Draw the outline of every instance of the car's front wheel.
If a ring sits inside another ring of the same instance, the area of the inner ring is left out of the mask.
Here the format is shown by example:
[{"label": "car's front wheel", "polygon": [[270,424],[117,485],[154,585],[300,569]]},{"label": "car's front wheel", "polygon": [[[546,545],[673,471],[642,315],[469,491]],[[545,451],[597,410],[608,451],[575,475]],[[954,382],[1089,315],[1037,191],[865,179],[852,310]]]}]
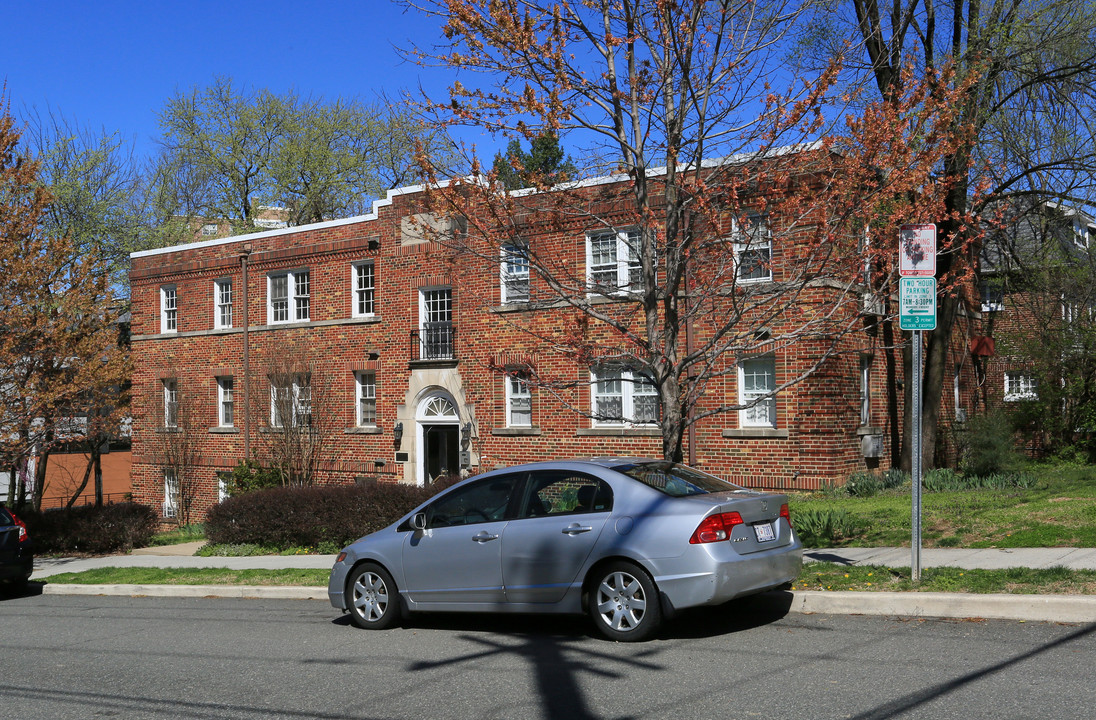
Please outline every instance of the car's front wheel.
[{"label": "car's front wheel", "polygon": [[397,588],[389,573],[382,567],[373,563],[366,563],[355,568],[348,579],[347,588],[350,614],[353,624],[364,629],[385,629],[393,626],[399,620]]},{"label": "car's front wheel", "polygon": [[629,562],[619,561],[604,566],[597,572],[588,594],[588,611],[599,631],[610,639],[621,641],[641,641],[650,638],[657,630],[661,622],[661,609],[654,581],[643,569]]}]

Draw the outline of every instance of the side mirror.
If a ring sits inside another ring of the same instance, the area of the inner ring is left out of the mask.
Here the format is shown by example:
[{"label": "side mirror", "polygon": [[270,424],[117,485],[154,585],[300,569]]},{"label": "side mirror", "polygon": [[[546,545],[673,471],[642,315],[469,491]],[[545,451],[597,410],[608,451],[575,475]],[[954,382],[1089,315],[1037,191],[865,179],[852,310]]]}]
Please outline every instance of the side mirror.
[{"label": "side mirror", "polygon": [[416,531],[422,531],[426,529],[427,521],[426,512],[419,512],[412,516],[410,523],[411,528]]}]

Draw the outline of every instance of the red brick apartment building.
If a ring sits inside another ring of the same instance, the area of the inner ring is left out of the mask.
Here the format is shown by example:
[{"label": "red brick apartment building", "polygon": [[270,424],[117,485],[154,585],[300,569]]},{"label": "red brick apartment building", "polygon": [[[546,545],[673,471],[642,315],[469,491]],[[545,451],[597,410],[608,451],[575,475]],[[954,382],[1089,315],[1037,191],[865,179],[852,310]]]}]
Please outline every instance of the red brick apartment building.
[{"label": "red brick apartment building", "polygon": [[[133,486],[135,499],[174,513],[173,478],[165,477],[166,449],[187,424],[197,513],[220,499],[219,479],[246,456],[263,453],[284,428],[303,423],[331,437],[317,466],[315,482],[396,481],[422,484],[447,471],[477,472],[515,463],[558,457],[601,455],[660,455],[657,402],[642,384],[629,381],[628,368],[584,365],[529,341],[515,321],[558,324],[576,321],[563,308],[529,306],[529,267],[503,258],[491,273],[455,258],[447,245],[432,241],[426,229],[461,231],[458,223],[424,211],[422,188],[394,190],[366,216],[210,240],[136,253],[132,257],[132,344],[134,360]],[[700,419],[686,437],[699,466],[746,486],[807,490],[865,468],[888,467],[896,414],[888,412],[888,384],[875,321],[858,298],[847,305],[858,328],[813,375],[750,408]],[[780,385],[816,361],[817,347],[805,342],[740,362],[738,369],[710,382],[704,401],[714,407],[741,402]],[[609,257],[611,272],[628,272],[619,235],[575,222],[553,230],[559,256],[588,274]],[[547,388],[523,381],[519,370],[532,364],[575,381],[569,388]],[[769,247],[770,268],[755,279],[766,283],[779,271],[779,248]],[[617,420],[598,419],[596,408],[616,407]],[[849,293],[848,287],[820,287],[813,293]],[[955,408],[968,401],[958,393],[958,374]]]}]

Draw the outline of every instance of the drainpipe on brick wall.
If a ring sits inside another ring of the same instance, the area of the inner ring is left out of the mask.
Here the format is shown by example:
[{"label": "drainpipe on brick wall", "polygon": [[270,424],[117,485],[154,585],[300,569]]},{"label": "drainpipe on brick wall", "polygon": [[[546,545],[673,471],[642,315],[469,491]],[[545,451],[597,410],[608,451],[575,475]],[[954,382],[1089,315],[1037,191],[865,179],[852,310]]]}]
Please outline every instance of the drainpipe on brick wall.
[{"label": "drainpipe on brick wall", "polygon": [[[685,314],[685,353],[688,358],[692,351],[692,328],[691,305],[689,278],[689,269],[690,265],[686,263],[683,274]],[[687,418],[687,461],[690,466],[695,467],[697,462],[697,454],[694,419],[695,397],[690,402]],[[686,209],[683,218],[683,231],[687,239],[691,229],[691,213]],[[692,375],[691,365],[686,379],[691,397],[693,388],[691,381]]]},{"label": "drainpipe on brick wall", "polygon": [[246,243],[240,254],[242,273],[243,299],[243,362],[244,384],[244,410],[243,414],[244,426],[244,461],[250,460],[250,373],[249,350],[249,296],[248,259],[252,249],[251,243]]}]

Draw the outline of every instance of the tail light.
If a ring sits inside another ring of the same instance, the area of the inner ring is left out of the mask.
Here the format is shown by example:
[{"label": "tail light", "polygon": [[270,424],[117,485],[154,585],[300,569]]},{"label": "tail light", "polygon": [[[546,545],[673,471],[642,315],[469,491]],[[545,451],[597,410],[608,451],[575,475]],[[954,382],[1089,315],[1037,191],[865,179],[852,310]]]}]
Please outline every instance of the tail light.
[{"label": "tail light", "polygon": [[792,524],[790,517],[790,512],[788,504],[783,504],[780,509],[779,516],[785,519],[788,523],[791,528]]},{"label": "tail light", "polygon": [[700,544],[724,541],[729,539],[733,527],[744,522],[739,512],[729,512],[716,514],[706,517],[695,530],[690,540],[690,544]]},{"label": "tail light", "polygon": [[29,537],[25,523],[18,518],[15,514],[9,511],[15,526],[19,528],[18,533],[18,541],[21,543],[27,541]]}]

